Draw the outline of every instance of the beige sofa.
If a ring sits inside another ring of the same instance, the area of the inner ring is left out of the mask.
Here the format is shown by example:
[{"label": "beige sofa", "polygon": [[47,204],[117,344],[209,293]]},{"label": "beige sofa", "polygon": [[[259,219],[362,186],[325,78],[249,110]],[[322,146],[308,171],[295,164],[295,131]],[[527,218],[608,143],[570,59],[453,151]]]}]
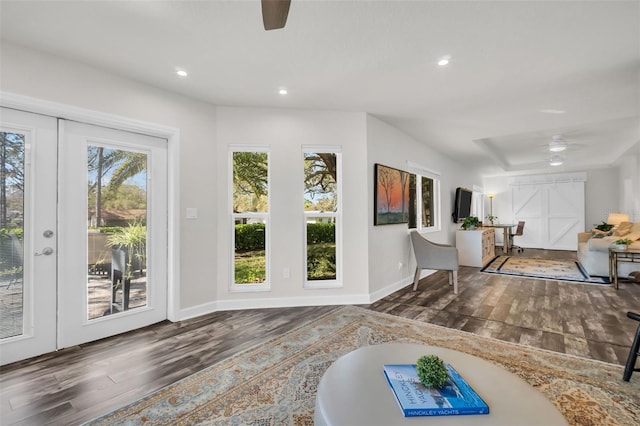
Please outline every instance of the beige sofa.
[{"label": "beige sofa", "polygon": [[[595,237],[596,232],[584,232],[578,234],[578,241],[577,258],[588,274],[592,276],[609,276],[609,256],[608,249],[617,239],[630,239],[634,241],[629,247],[635,249],[640,249],[640,222],[632,223],[629,231],[626,229],[619,231],[617,227],[612,230],[612,235],[605,235],[600,238]],[[635,263],[619,262],[618,277],[628,277],[631,271],[640,271],[640,263]],[[624,223],[620,225],[624,228]]]}]

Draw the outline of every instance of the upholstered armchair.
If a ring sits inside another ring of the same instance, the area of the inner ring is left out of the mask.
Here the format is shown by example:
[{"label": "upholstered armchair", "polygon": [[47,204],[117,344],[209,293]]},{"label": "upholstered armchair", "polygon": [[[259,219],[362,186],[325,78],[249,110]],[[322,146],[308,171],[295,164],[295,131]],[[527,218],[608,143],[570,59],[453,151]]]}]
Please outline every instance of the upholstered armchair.
[{"label": "upholstered armchair", "polygon": [[450,245],[438,244],[425,239],[418,231],[412,230],[410,234],[413,247],[417,263],[414,279],[414,284],[413,291],[417,290],[421,271],[422,269],[441,270],[449,271],[449,285],[453,284],[454,294],[458,294],[457,276],[458,266],[458,249]]}]

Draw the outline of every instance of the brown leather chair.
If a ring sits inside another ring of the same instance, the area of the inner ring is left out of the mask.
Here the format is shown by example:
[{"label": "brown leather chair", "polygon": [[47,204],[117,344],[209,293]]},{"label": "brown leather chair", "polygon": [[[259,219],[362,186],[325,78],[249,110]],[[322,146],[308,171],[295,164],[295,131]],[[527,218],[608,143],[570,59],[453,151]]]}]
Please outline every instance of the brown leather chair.
[{"label": "brown leather chair", "polygon": [[510,233],[509,236],[510,242],[509,246],[510,246],[512,250],[515,249],[519,252],[521,252],[525,250],[521,247],[516,245],[514,245],[513,240],[514,242],[514,237],[523,235],[524,225],[525,227],[525,221],[519,221],[515,233]]},{"label": "brown leather chair", "polygon": [[[640,371],[640,368],[636,368],[635,366],[637,358],[640,354],[640,323],[636,330],[635,338],[634,339],[630,351],[626,364],[623,376],[623,381],[629,381],[633,372]],[[640,322],[640,314],[632,312],[627,312],[627,316],[630,318]]]}]

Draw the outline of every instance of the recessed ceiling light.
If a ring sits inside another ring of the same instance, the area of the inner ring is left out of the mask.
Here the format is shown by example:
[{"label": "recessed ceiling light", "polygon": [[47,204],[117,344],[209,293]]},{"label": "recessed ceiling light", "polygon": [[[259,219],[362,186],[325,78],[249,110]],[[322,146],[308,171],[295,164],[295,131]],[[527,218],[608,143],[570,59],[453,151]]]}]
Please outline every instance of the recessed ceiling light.
[{"label": "recessed ceiling light", "polygon": [[449,57],[451,56],[445,56],[440,59],[437,64],[440,66],[445,66],[449,64],[451,58]]},{"label": "recessed ceiling light", "polygon": [[541,113],[552,114],[565,114],[566,112],[565,110],[553,109],[544,109],[540,110]]},{"label": "recessed ceiling light", "polygon": [[185,71],[183,70],[180,70],[176,71],[176,74],[181,77],[185,77],[189,74]]},{"label": "recessed ceiling light", "polygon": [[287,95],[288,93],[287,89],[283,88],[279,89],[279,94],[282,95]]}]

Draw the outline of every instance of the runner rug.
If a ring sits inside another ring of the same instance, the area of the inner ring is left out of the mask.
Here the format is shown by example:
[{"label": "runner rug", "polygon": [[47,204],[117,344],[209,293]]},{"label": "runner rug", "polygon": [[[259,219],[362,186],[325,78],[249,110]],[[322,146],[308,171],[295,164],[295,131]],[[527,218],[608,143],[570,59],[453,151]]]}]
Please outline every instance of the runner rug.
[{"label": "runner rug", "polygon": [[579,263],[574,260],[558,260],[518,257],[506,256],[502,255],[497,257],[483,268],[481,272],[506,275],[512,275],[521,277],[552,280],[578,282],[593,284],[610,284],[609,279],[604,277],[590,277]]},{"label": "runner rug", "polygon": [[[562,413],[571,425],[640,425],[640,377],[632,377],[630,382],[622,382],[623,366],[615,365],[515,344],[346,305],[332,311],[309,324],[227,359],[164,388],[132,404],[87,423],[92,425],[135,424],[160,425],[313,425],[316,388],[323,373],[337,358],[359,347],[390,342],[422,343],[461,351],[490,361],[519,376],[547,397]],[[523,419],[523,424],[535,424],[536,419]]]}]

